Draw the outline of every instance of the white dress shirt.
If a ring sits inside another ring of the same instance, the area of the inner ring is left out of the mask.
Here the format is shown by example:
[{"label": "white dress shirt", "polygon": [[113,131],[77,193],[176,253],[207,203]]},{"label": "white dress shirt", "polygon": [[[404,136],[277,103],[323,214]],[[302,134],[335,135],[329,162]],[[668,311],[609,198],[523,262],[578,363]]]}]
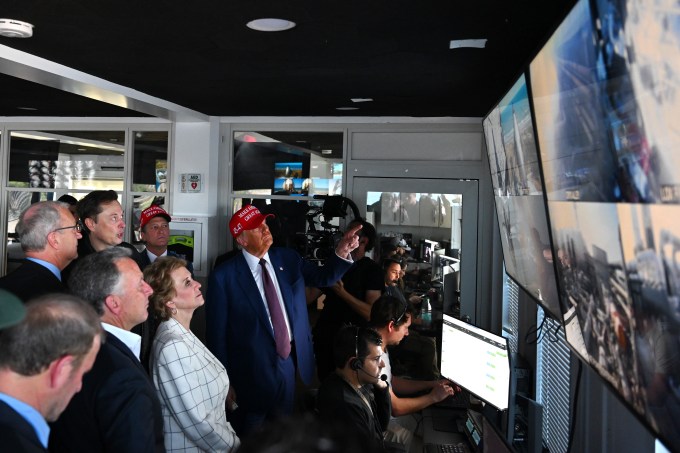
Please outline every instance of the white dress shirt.
[{"label": "white dress shirt", "polygon": [[[243,250],[243,254],[254,278],[261,296],[263,303],[271,324],[271,315],[266,300],[261,267],[259,263],[260,259]],[[286,325],[288,332],[289,338],[293,338],[286,309],[276,275],[275,271],[270,260],[268,253],[267,253],[262,257],[267,263],[267,270],[274,284]]]},{"label": "white dress shirt", "polygon": [[132,352],[135,357],[139,359],[141,351],[141,336],[129,331],[125,330],[113,325],[106,323],[102,322],[102,327],[109,333],[115,336],[129,348]]}]

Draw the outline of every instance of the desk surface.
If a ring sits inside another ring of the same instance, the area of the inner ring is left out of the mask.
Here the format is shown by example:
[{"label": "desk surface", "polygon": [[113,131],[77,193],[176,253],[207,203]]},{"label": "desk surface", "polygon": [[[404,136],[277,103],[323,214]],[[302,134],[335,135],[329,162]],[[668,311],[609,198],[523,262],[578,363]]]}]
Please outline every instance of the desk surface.
[{"label": "desk surface", "polygon": [[[423,410],[423,442],[437,444],[452,444],[463,443],[467,445],[470,451],[475,451],[471,447],[463,428],[466,418],[467,411],[463,409],[440,408],[431,406]],[[456,428],[456,432],[434,430],[435,418],[438,424],[442,422],[450,424],[452,429]]]}]

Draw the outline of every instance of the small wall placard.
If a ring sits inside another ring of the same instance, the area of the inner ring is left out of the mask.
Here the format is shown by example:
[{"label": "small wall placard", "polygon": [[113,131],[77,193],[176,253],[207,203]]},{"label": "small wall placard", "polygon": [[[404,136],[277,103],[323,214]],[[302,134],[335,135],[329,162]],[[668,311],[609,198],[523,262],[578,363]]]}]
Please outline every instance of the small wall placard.
[{"label": "small wall placard", "polygon": [[185,173],[180,175],[180,192],[189,193],[197,193],[202,191],[202,174]]}]

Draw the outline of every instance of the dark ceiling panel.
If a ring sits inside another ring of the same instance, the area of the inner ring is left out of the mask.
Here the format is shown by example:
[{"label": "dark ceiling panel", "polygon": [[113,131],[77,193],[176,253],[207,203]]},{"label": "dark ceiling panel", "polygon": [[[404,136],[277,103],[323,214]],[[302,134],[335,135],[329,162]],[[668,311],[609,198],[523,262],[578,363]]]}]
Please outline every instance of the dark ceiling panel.
[{"label": "dark ceiling panel", "polygon": [[[20,0],[3,3],[3,15],[35,24],[33,39],[0,39],[0,43],[211,116],[483,116],[497,101],[567,11],[573,0],[456,0],[425,2],[401,1],[358,2],[277,1],[229,2],[210,0],[199,2],[108,2]],[[62,98],[27,88],[10,92],[3,85],[1,115],[15,115],[15,106],[33,104],[44,110],[40,115],[70,116],[82,108],[76,115],[130,116],[92,104],[78,96]],[[285,17],[299,23],[295,29],[279,33],[262,33],[247,29],[244,24],[255,17]],[[488,38],[485,50],[448,50],[449,39]],[[361,109],[342,113],[335,108],[351,105],[351,97],[371,97],[375,102],[357,105]]]}]

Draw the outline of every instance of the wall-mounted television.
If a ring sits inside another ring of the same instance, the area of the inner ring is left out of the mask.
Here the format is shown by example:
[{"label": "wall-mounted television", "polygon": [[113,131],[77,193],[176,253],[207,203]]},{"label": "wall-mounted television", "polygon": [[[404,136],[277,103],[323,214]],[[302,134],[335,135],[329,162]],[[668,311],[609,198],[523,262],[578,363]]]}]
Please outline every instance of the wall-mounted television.
[{"label": "wall-mounted television", "polygon": [[547,217],[538,157],[525,77],[522,75],[494,109],[488,114],[483,123],[505,264],[506,273],[544,308],[553,318],[560,320],[562,315],[557,292]]},{"label": "wall-mounted television", "polygon": [[531,93],[551,230],[560,297],[562,301],[567,342],[577,354],[600,374],[616,393],[672,451],[680,451],[680,219],[680,66],[680,14],[656,2],[580,0],[529,66]]}]

